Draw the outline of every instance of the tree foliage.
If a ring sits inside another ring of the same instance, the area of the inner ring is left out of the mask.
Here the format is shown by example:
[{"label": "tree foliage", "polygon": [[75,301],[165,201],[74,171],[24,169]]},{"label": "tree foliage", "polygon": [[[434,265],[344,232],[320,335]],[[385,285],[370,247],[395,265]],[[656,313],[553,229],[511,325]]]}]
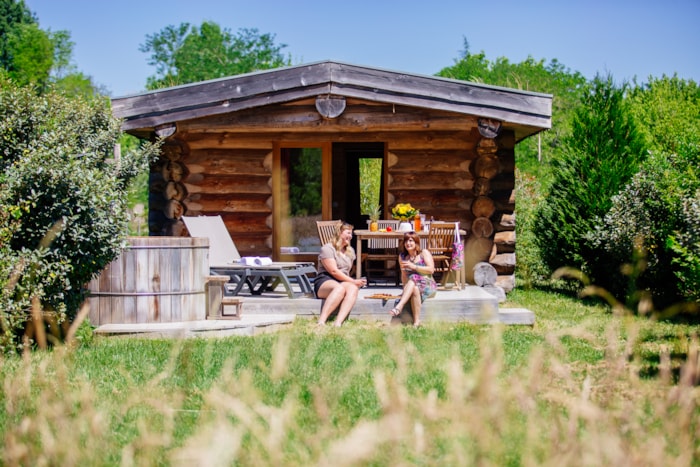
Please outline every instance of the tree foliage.
[{"label": "tree foliage", "polygon": [[0,67],[4,69],[10,69],[13,61],[11,49],[8,44],[10,38],[18,27],[25,25],[29,25],[36,24],[36,19],[32,12],[27,8],[23,0],[0,0]]},{"label": "tree foliage", "polygon": [[17,84],[31,86],[40,92],[46,91],[49,86],[88,97],[103,90],[94,85],[91,78],[77,71],[71,60],[74,44],[70,39],[70,32],[63,30],[53,32],[41,29],[34,14],[28,9],[22,0],[0,0],[0,74],[5,74]]},{"label": "tree foliage", "polygon": [[[579,105],[586,87],[587,81],[581,73],[573,71],[555,59],[547,63],[543,59],[537,60],[530,56],[521,63],[511,63],[506,57],[500,57],[493,61],[489,61],[483,52],[476,54],[470,53],[468,40],[465,37],[463,54],[453,66],[442,69],[437,75],[444,77],[549,94],[553,94],[552,115],[552,129],[534,138],[530,138],[516,147],[516,158],[518,167],[526,172],[545,177],[548,173],[543,169],[542,160],[554,159],[560,150],[561,142],[570,132],[570,123],[575,109]],[[544,148],[540,154],[540,147]]]},{"label": "tree foliage", "polygon": [[680,303],[700,301],[700,229],[698,222],[698,206],[700,202],[700,91],[695,82],[664,76],[658,79],[651,78],[647,84],[635,87],[629,94],[630,112],[637,122],[646,144],[652,151],[652,155],[633,179],[613,200],[612,207],[596,230],[589,235],[591,245],[594,249],[589,260],[597,282],[628,302],[631,309],[641,298],[639,291],[651,298],[656,307],[663,308]]},{"label": "tree foliage", "polygon": [[610,76],[604,78],[597,76],[580,104],[576,109],[572,124],[572,133],[564,139],[562,155],[552,162],[553,181],[546,191],[547,195],[537,210],[535,225],[540,227],[537,237],[537,243],[544,262],[553,271],[564,266],[586,269],[586,259],[584,253],[585,235],[594,229],[595,223],[607,213],[612,204],[612,198],[631,178],[637,171],[646,154],[643,141],[629,112],[624,98],[627,85],[616,86]]},{"label": "tree foliage", "polygon": [[[610,78],[596,77],[590,84],[578,73],[573,73],[554,59],[549,64],[529,58],[518,65],[503,58],[490,62],[483,53],[471,54],[465,39],[465,53],[454,65],[440,71],[440,76],[553,94],[552,129],[543,134],[543,157],[535,159],[537,138],[531,138],[516,146],[518,206],[518,275],[528,283],[537,282],[561,266],[583,269],[595,284],[607,289],[633,309],[647,297],[661,307],[687,300],[698,301],[700,286],[700,248],[697,210],[699,205],[697,148],[700,131],[700,91],[694,82],[672,77],[650,78],[648,83],[616,86]],[[651,150],[654,157],[645,159]]]},{"label": "tree foliage", "polygon": [[157,145],[146,145],[139,150],[126,153],[118,160],[114,160],[114,146],[120,136],[120,122],[112,117],[108,102],[104,99],[75,99],[53,92],[38,97],[30,88],[17,86],[9,80],[0,78],[0,210],[3,214],[0,218],[0,268],[3,273],[0,282],[0,311],[3,335],[0,348],[7,349],[26,320],[30,302],[34,298],[40,299],[44,308],[55,312],[61,317],[72,319],[84,298],[83,286],[117,255],[126,235],[126,191],[129,181],[147,166],[149,158],[157,150]]},{"label": "tree foliage", "polygon": [[650,78],[648,83],[634,87],[629,96],[631,111],[640,129],[644,135],[646,143],[651,150],[672,154],[678,151],[678,144],[682,144],[684,140],[680,135],[689,134],[700,134],[700,88],[695,82],[681,79],[674,75],[673,77]]},{"label": "tree foliage", "polygon": [[274,34],[260,34],[258,30],[242,28],[235,34],[213,22],[205,21],[198,27],[183,22],[178,26],[171,25],[152,35],[147,35],[145,43],[139,47],[142,52],[151,54],[148,63],[156,67],[156,75],[148,77],[147,89],[153,89],[223,77],[261,70],[276,68],[289,64],[280,51],[287,45],[274,43]]}]

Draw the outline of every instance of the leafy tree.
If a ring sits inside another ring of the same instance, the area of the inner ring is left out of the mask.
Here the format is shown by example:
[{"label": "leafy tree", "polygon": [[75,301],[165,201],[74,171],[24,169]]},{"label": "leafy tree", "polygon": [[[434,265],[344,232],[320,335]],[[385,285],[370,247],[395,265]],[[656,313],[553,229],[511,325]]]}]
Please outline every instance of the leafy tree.
[{"label": "leafy tree", "polygon": [[362,158],[359,160],[360,196],[360,214],[369,214],[377,207],[381,207],[382,200],[381,195],[381,187],[382,159],[378,158]]},{"label": "leafy tree", "polygon": [[629,97],[632,112],[651,150],[669,153],[676,153],[678,149],[677,144],[683,141],[679,136],[688,133],[700,134],[700,87],[691,80],[682,80],[675,75],[671,77],[665,76],[659,78],[650,77],[648,83],[634,87]]},{"label": "leafy tree", "polygon": [[322,213],[321,184],[322,177],[321,170],[321,152],[319,148],[301,148],[289,167],[289,190],[290,204],[293,216],[301,216],[316,215]]},{"label": "leafy tree", "polygon": [[548,174],[543,170],[541,146],[549,151],[549,159],[557,157],[563,138],[570,133],[570,124],[574,111],[579,104],[587,83],[586,79],[578,72],[573,72],[555,59],[546,64],[544,60],[536,61],[532,56],[519,63],[511,63],[507,58],[501,57],[492,62],[488,60],[483,52],[476,54],[470,53],[468,40],[465,37],[463,54],[452,67],[447,67],[438,72],[438,76],[549,94],[553,94],[552,121],[552,129],[534,138],[530,138],[516,147],[516,158],[518,167],[523,171],[543,177]]},{"label": "leafy tree", "polygon": [[119,160],[114,160],[114,146],[120,136],[120,122],[113,118],[106,99],[74,99],[52,91],[38,97],[31,89],[18,87],[8,79],[0,77],[0,210],[3,214],[0,218],[0,270],[4,279],[0,280],[0,320],[3,336],[0,340],[0,348],[6,350],[19,342],[15,339],[27,320],[31,300],[38,298],[45,309],[56,313],[60,319],[72,319],[84,298],[83,286],[106,266],[119,252],[127,233],[126,192],[129,181],[139,172],[144,170],[157,149],[158,144],[148,144],[138,150],[123,154]]},{"label": "leafy tree", "polygon": [[[631,111],[637,121],[649,147],[653,148],[653,154],[628,186],[614,199],[612,208],[596,231],[589,236],[593,246],[597,246],[601,254],[592,258],[592,263],[598,271],[632,271],[634,274],[596,274],[601,284],[619,297],[625,297],[631,307],[641,298],[634,291],[642,290],[649,294],[659,308],[685,301],[700,301],[700,229],[698,225],[698,205],[700,201],[700,174],[697,168],[700,164],[700,92],[696,83],[665,76],[659,79],[651,78],[647,84],[633,89],[629,97]],[[635,261],[635,255],[641,255],[642,261]],[[638,263],[643,267],[635,268]]]},{"label": "leafy tree", "polygon": [[11,63],[8,69],[9,76],[20,85],[32,85],[42,88],[48,83],[53,60],[53,50],[54,46],[48,34],[40,29],[36,24],[21,24],[9,33],[6,41],[8,49],[11,55]]},{"label": "leafy tree", "polygon": [[204,21],[200,27],[192,26],[188,23],[182,23],[178,26],[168,26],[156,34],[147,35],[145,44],[139,46],[142,52],[151,54],[148,63],[156,67],[156,75],[149,77],[147,83],[148,90],[240,74],[260,70],[276,68],[289,64],[280,51],[287,45],[274,43],[274,34],[260,34],[257,29],[241,29],[235,34],[213,22]]},{"label": "leafy tree", "polygon": [[0,0],[0,68],[5,69],[9,69],[12,65],[12,56],[11,49],[8,45],[9,39],[20,25],[29,25],[36,24],[36,19],[32,12],[27,8],[23,0]]},{"label": "leafy tree", "polygon": [[571,135],[564,138],[562,155],[552,161],[553,180],[547,190],[547,194],[537,210],[535,224],[539,229],[536,239],[537,246],[547,267],[552,271],[565,266],[586,270],[585,234],[594,230],[597,221],[607,213],[612,205],[612,197],[619,192],[637,171],[646,154],[644,143],[624,99],[628,85],[615,86],[611,76],[604,78],[597,76],[575,111]]},{"label": "leafy tree", "polygon": [[483,52],[476,54],[470,53],[468,40],[464,39],[464,49],[461,56],[453,66],[442,69],[437,75],[449,78],[552,94],[553,98],[552,117],[552,128],[518,144],[515,149],[517,172],[516,185],[518,204],[518,222],[516,227],[518,238],[518,277],[531,284],[537,283],[548,275],[535,243],[540,230],[534,217],[536,206],[544,196],[542,188],[550,178],[550,161],[561,157],[563,142],[570,133],[574,112],[587,88],[587,80],[578,72],[573,72],[555,59],[548,63],[529,57],[521,63],[512,63],[503,56],[492,62],[488,60]]},{"label": "leafy tree", "polygon": [[673,252],[672,264],[675,268],[673,272],[678,281],[676,289],[679,296],[686,300],[700,304],[700,191],[697,191],[694,197],[686,197],[682,203],[682,228],[668,236],[665,246]]},{"label": "leafy tree", "polygon": [[20,85],[31,85],[40,92],[44,92],[49,86],[87,97],[103,90],[93,84],[92,79],[77,71],[71,61],[74,43],[70,39],[70,33],[64,30],[53,32],[40,29],[35,16],[26,6],[22,0],[0,0],[0,74],[4,73]]}]

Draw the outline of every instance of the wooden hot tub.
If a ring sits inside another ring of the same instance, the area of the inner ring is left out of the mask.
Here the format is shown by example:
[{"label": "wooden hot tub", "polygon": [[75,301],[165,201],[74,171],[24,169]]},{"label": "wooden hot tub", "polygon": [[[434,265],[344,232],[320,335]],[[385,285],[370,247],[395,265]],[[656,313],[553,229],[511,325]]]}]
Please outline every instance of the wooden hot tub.
[{"label": "wooden hot tub", "polygon": [[209,242],[207,238],[175,237],[128,237],[129,246],[93,280],[89,284],[89,318],[92,325],[135,323],[162,323],[201,320],[206,319],[206,282],[209,274],[208,265]]}]

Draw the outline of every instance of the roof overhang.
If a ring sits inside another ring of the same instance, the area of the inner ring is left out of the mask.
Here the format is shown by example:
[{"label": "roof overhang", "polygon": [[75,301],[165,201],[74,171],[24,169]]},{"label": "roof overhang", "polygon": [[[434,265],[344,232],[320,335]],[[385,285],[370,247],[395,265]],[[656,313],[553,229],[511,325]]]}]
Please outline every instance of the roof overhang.
[{"label": "roof overhang", "polygon": [[122,129],[127,132],[141,133],[182,121],[229,113],[251,108],[289,102],[324,95],[328,95],[452,112],[481,118],[501,121],[504,128],[514,129],[517,141],[551,127],[552,95],[473,83],[457,80],[385,70],[330,61],[309,64],[263,71],[157,90],[140,94],[111,99],[114,116],[123,120]]}]

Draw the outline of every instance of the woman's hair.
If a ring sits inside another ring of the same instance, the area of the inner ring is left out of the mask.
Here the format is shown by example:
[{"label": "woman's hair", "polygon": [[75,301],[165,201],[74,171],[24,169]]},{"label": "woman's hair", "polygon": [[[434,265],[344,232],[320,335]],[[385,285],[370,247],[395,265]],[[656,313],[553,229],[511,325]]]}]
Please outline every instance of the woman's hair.
[{"label": "woman's hair", "polygon": [[[346,222],[342,222],[337,229],[335,235],[333,242],[334,248],[339,252],[342,246],[342,241],[340,236],[342,232],[346,230],[350,230],[350,231],[354,230],[354,226]],[[354,255],[354,250],[350,244],[347,248],[345,253],[352,252]]]},{"label": "woman's hair", "polygon": [[404,234],[402,246],[402,253],[404,254],[408,253],[405,246],[406,240],[410,238],[414,240],[416,247],[416,254],[420,254],[422,250],[420,238],[418,234],[414,231],[409,231]]}]

